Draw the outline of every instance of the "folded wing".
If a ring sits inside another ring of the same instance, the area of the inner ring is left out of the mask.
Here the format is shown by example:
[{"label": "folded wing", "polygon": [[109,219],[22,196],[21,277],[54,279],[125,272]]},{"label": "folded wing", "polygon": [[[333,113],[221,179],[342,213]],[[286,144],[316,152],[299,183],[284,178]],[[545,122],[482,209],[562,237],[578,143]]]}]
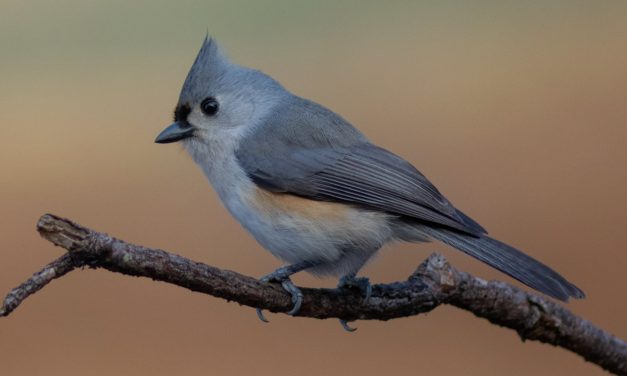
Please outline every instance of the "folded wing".
[{"label": "folded wing", "polygon": [[343,202],[411,218],[415,220],[441,226],[477,236],[486,232],[481,226],[459,211],[416,169],[408,162],[388,151],[366,142],[362,142],[355,145],[337,147],[330,145],[306,147],[302,141],[295,145],[285,144],[266,149],[264,153],[254,153],[238,152],[238,158],[243,168],[255,183],[267,190],[292,194],[316,200]]}]

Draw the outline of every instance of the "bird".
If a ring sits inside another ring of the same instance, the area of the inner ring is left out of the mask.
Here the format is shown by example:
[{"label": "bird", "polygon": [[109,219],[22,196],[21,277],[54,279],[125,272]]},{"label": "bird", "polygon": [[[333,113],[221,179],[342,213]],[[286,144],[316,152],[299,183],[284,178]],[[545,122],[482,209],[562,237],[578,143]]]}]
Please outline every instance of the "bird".
[{"label": "bird", "polygon": [[[285,265],[260,278],[263,283],[279,283],[291,295],[293,306],[288,314],[295,315],[301,307],[303,294],[289,277],[303,270],[320,277],[331,276],[339,278],[338,289],[358,289],[366,305],[372,291],[370,280],[356,274],[385,244],[396,241],[417,242],[439,241],[477,259],[538,291],[561,301],[585,297],[584,292],[549,267],[511,246],[490,237],[482,226],[457,208],[414,166],[399,156],[373,143],[361,132],[342,117],[324,106],[291,93],[276,80],[260,71],[231,62],[214,38],[207,34],[184,82],[174,112],[174,122],[157,136],[155,143],[180,143],[204,173],[228,212],[267,250]],[[354,331],[345,320],[340,321],[345,330]],[[267,322],[261,310],[257,309],[258,318]]]}]

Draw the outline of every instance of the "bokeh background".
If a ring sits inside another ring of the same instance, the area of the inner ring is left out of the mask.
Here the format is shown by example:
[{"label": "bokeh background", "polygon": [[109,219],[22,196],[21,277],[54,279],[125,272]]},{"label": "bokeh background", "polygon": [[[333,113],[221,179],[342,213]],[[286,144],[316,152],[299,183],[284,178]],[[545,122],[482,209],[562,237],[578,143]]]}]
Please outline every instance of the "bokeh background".
[{"label": "bokeh background", "polygon": [[[170,122],[179,89],[207,30],[217,38],[234,61],[268,72],[294,92],[327,105],[361,128],[371,139],[412,161],[457,205],[487,227],[491,233],[553,266],[585,290],[589,298],[568,304],[570,310],[627,339],[627,5],[625,1],[456,1],[319,1],[281,1],[0,1],[0,289],[3,294],[63,252],[38,237],[34,227],[41,213],[52,212],[129,241],[174,251],[196,260],[258,277],[280,266],[223,209],[201,173],[178,145],[155,145],[152,140]],[[498,375],[603,375],[599,368],[566,351],[537,343],[522,343],[514,332],[499,328],[452,307],[442,307],[429,314],[386,322],[357,322],[358,332],[346,334],[335,320],[320,321],[269,314],[270,324],[261,324],[252,309],[161,283],[86,269],[69,274],[26,301],[12,316],[0,319],[0,362],[3,375],[321,375],[347,374]],[[438,244],[391,246],[363,271],[376,282],[404,279],[432,251],[441,251],[459,268],[489,279],[512,280],[472,259]],[[336,282],[298,275],[297,283],[310,286],[333,286]]]}]

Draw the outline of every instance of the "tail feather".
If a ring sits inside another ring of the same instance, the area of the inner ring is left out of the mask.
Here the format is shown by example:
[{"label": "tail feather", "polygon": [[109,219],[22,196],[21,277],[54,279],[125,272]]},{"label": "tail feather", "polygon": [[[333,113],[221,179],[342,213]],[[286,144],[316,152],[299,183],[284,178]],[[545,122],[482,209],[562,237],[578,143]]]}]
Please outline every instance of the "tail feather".
[{"label": "tail feather", "polygon": [[440,228],[420,228],[431,237],[466,253],[535,289],[559,300],[566,301],[571,297],[576,298],[585,298],[585,293],[549,267],[516,249],[508,245],[484,235],[475,237]]}]

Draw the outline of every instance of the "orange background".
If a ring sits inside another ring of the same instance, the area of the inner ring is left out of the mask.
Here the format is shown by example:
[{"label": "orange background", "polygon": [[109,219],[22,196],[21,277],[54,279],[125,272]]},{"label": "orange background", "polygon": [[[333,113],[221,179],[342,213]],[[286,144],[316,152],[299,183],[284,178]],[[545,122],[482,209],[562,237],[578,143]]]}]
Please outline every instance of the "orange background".
[{"label": "orange background", "polygon": [[[199,170],[178,145],[155,145],[154,138],[170,121],[180,87],[208,28],[236,62],[264,70],[296,93],[327,105],[361,128],[373,141],[405,157],[425,173],[455,204],[488,228],[493,235],[548,263],[585,290],[589,298],[568,304],[570,310],[627,339],[627,3],[622,1],[476,2],[343,1],[187,2],[147,1],[4,1],[0,3],[0,232],[0,291],[5,293],[62,252],[37,236],[34,226],[41,213],[51,212],[132,242],[170,250],[209,264],[258,277],[280,266],[225,212]],[[87,270],[70,273],[27,300],[12,316],[0,319],[0,362],[3,375],[332,375],[337,374],[506,375],[603,375],[599,368],[566,351],[537,343],[522,343],[517,335],[452,307],[442,307],[429,314],[386,322],[357,322],[358,332],[346,334],[335,320],[320,321],[268,314],[271,324],[261,324],[252,309],[164,284],[100,271]],[[486,278],[512,281],[504,275],[439,244],[389,246],[364,271],[375,283],[403,279],[432,251],[442,251],[456,267]],[[297,283],[310,286],[333,286],[335,282],[298,275]]]}]

